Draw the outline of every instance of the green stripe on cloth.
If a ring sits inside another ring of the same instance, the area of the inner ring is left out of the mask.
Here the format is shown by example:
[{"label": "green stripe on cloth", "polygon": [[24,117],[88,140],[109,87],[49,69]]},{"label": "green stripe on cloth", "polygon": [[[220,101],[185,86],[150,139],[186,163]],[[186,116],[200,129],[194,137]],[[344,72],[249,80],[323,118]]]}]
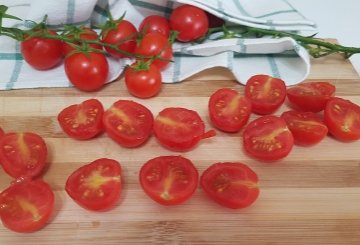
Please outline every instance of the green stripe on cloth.
[{"label": "green stripe on cloth", "polygon": [[274,56],[272,54],[268,54],[267,57],[267,59],[269,63],[273,78],[274,77],[280,78],[281,77],[280,74],[279,69],[276,63]]},{"label": "green stripe on cloth", "polygon": [[292,10],[295,12],[304,19],[305,19],[307,18],[303,15],[293,7],[294,6],[290,4],[287,0],[283,0],[283,2],[287,4],[291,9]]},{"label": "green stripe on cloth", "polygon": [[75,12],[75,0],[68,0],[67,7],[67,13],[66,22],[68,23],[72,23],[74,22]]},{"label": "green stripe on cloth", "polygon": [[233,0],[234,3],[237,8],[242,14],[246,16],[251,17],[251,16],[244,8],[241,3],[237,0]]},{"label": "green stripe on cloth", "polygon": [[[15,83],[18,79],[23,63],[23,59],[15,59],[15,63],[14,68],[11,75],[10,80],[6,85],[6,89],[9,90],[13,88]],[[15,46],[15,54],[19,54],[20,52],[20,45],[18,41]]]},{"label": "green stripe on cloth", "polygon": [[173,81],[171,82],[180,81],[181,64],[181,56],[174,55],[174,60]]},{"label": "green stripe on cloth", "polygon": [[22,57],[21,53],[0,53],[0,60],[23,60],[23,55]]},{"label": "green stripe on cloth", "polygon": [[172,11],[172,9],[165,6],[158,5],[144,1],[136,0],[129,0],[129,1],[132,5],[148,9],[153,10],[160,12],[167,13],[171,13]]},{"label": "green stripe on cloth", "polygon": [[289,9],[291,10],[287,10],[277,11],[266,14],[258,16],[255,17],[257,18],[262,18],[276,15],[286,13],[293,13],[297,11],[293,9]]},{"label": "green stripe on cloth", "polygon": [[233,65],[235,64],[233,64],[234,62],[234,53],[232,52],[227,52],[227,64],[228,70],[229,68],[232,72],[234,67]]}]

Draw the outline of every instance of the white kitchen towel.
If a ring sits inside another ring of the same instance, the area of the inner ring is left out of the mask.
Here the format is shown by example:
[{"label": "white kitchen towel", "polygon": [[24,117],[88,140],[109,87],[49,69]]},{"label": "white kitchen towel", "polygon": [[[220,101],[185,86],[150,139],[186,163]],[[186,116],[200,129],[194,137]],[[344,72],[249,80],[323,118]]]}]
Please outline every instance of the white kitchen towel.
[{"label": "white kitchen towel", "polygon": [[[269,0],[234,0],[230,1],[210,0],[156,0],[145,1],[131,0],[68,0],[64,1],[52,0],[19,0],[15,1],[1,0],[0,3],[9,7],[8,13],[21,18],[25,21],[3,20],[3,26],[15,26],[21,28],[31,27],[32,21],[39,22],[47,13],[49,26],[58,28],[65,24],[92,25],[106,22],[106,12],[109,8],[115,19],[126,13],[126,18],[138,26],[145,15],[156,14],[169,17],[172,9],[184,3],[196,5],[228,21],[239,24],[269,29],[290,30],[315,30],[315,24],[307,20],[285,0],[272,0],[270,5]],[[219,66],[225,67],[232,71],[236,79],[244,85],[249,77],[256,74],[267,74],[284,79],[288,86],[305,80],[310,70],[310,61],[307,51],[290,38],[275,39],[271,38],[248,39],[237,38],[232,39],[213,41],[208,41],[202,44],[186,44],[174,43],[174,61],[163,73],[163,82],[168,83],[179,82],[200,71],[209,68]],[[18,42],[2,36],[0,40],[0,89],[4,90],[11,89],[47,87],[72,87],[66,76],[62,65],[47,71],[37,71],[30,67],[22,58]],[[117,60],[108,57],[111,69],[108,79],[109,83],[117,78],[122,72],[125,66],[133,61],[129,59]]]}]

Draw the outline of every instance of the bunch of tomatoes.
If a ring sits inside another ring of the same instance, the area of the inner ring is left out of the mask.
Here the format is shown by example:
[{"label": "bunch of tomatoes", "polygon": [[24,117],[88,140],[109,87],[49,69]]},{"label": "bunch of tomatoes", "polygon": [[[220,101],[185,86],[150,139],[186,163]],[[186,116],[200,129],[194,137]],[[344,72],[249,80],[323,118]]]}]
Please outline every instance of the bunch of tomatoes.
[{"label": "bunch of tomatoes", "polygon": [[207,33],[209,26],[208,14],[199,8],[189,5],[183,5],[173,10],[169,19],[156,15],[148,16],[143,20],[138,29],[129,21],[122,17],[116,20],[109,16],[109,20],[102,26],[99,34],[93,29],[86,27],[66,27],[64,32],[59,35],[53,30],[46,29],[45,25],[38,25],[26,35],[24,40],[21,44],[21,52],[26,62],[36,69],[41,70],[48,70],[60,64],[64,60],[65,73],[70,82],[77,88],[83,91],[95,91],[101,89],[108,80],[109,72],[109,66],[106,56],[110,56],[115,59],[133,58],[136,60],[125,70],[125,81],[127,89],[132,95],[142,98],[148,98],[158,94],[162,86],[162,80],[161,71],[167,67],[172,60],[173,56],[172,44],[175,36],[179,42],[190,42],[202,37]]}]

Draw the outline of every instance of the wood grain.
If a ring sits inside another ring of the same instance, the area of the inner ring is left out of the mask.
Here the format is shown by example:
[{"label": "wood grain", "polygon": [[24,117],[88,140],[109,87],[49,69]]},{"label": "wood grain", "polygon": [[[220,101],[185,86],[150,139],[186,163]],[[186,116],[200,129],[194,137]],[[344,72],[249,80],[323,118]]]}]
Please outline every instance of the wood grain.
[{"label": "wood grain", "polygon": [[[229,87],[243,92],[243,88],[226,69],[214,68],[200,73],[179,84],[166,84],[158,97],[146,100],[142,100],[131,97],[126,90],[122,79],[107,85],[104,89],[98,92],[86,93],[70,88],[30,89],[7,91],[0,91],[0,126],[6,131],[33,131],[43,136],[49,149],[48,168],[43,178],[50,183],[56,194],[56,208],[52,218],[45,228],[37,232],[29,234],[20,234],[12,232],[0,225],[0,245],[47,244],[230,244],[360,244],[360,141],[349,143],[339,142],[330,137],[313,147],[296,147],[286,159],[270,164],[257,161],[246,155],[241,148],[241,132],[234,134],[219,133],[216,137],[205,140],[194,150],[181,154],[194,161],[200,173],[214,162],[237,161],[246,163],[258,173],[260,179],[261,193],[257,202],[249,208],[238,210],[229,210],[209,201],[200,188],[189,201],[182,205],[171,207],[166,207],[156,204],[143,193],[138,182],[139,169],[148,159],[161,155],[179,154],[163,149],[153,137],[142,147],[135,149],[125,149],[116,144],[104,134],[95,139],[87,141],[78,141],[68,138],[59,127],[56,117],[60,110],[71,104],[80,102],[88,98],[98,98],[107,108],[118,99],[132,99],[145,105],[155,114],[165,107],[172,106],[181,106],[198,111],[204,120],[207,128],[211,128],[207,113],[208,96],[218,88]],[[69,174],[77,168],[100,157],[116,158],[122,165],[124,170],[124,189],[121,200],[115,208],[107,212],[96,213],[82,209],[67,196],[64,190],[64,184]],[[360,104],[360,78],[349,62],[336,55],[311,61],[313,65],[309,79],[318,81],[329,80],[338,87],[336,94]],[[0,191],[10,184],[11,179],[1,169],[0,174]],[[275,114],[279,114],[289,108],[285,103]]]}]

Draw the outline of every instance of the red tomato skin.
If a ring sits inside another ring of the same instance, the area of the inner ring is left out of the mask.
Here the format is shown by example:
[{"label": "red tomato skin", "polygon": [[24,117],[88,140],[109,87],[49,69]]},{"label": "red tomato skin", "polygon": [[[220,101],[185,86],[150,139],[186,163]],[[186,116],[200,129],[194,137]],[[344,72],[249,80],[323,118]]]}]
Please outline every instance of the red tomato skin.
[{"label": "red tomato skin", "polygon": [[[120,145],[127,148],[131,148],[138,147],[145,143],[150,137],[152,133],[153,124],[154,120],[152,113],[148,108],[141,104],[133,101],[127,100],[118,100],[107,110],[105,112],[103,118],[103,122],[105,130],[109,137]],[[129,127],[130,133],[124,133],[118,128],[124,128],[125,131]],[[124,113],[128,118],[124,119],[116,116]],[[120,120],[123,124],[114,124]],[[131,120],[135,120],[134,124],[129,123]],[[129,116],[127,113],[132,114],[136,113],[136,115]],[[135,132],[132,132],[131,128],[133,128]],[[139,127],[135,129],[134,126]],[[117,111],[121,111],[120,113]]]},{"label": "red tomato skin", "polygon": [[1,127],[0,130],[0,139],[5,133]]},{"label": "red tomato skin", "polygon": [[[116,28],[114,29],[105,30],[105,31],[102,35],[102,42],[114,45],[120,42],[124,42],[120,44],[119,43],[118,48],[127,52],[131,54],[133,54],[136,47],[136,43],[137,31],[135,26],[130,22],[126,20],[121,20],[121,21],[117,23]],[[112,57],[117,58],[124,58],[129,56],[115,50],[109,47],[104,46],[105,49]]]},{"label": "red tomato skin", "polygon": [[130,94],[139,98],[148,98],[156,96],[161,90],[162,86],[162,77],[160,71],[155,65],[151,64],[149,67],[149,70],[144,70],[136,71],[136,68],[132,68],[131,66],[126,68],[125,73],[125,83],[128,90]]},{"label": "red tomato skin", "polygon": [[[44,227],[54,211],[55,198],[54,194],[50,186],[42,180],[38,179],[36,180],[25,180],[21,182],[17,182],[12,184],[6,189],[1,192],[0,197],[0,202],[2,207],[0,210],[0,216],[4,226],[13,231],[21,233],[27,233],[37,231]],[[13,208],[18,202],[19,198],[25,198],[33,205],[37,205],[30,201],[32,200],[40,206],[35,207],[41,216],[39,216],[35,222],[33,217],[30,217],[29,211],[27,211],[26,217],[20,217],[21,213],[16,209],[19,212],[15,212]],[[40,197],[46,200],[39,200]]]},{"label": "red tomato skin", "polygon": [[[265,115],[267,116],[262,116],[254,120],[247,125],[243,133],[243,143],[245,151],[250,155],[257,159],[265,161],[274,161],[279,160],[287,156],[290,152],[294,144],[294,139],[292,135],[286,124],[285,120],[279,117],[271,115]],[[273,150],[268,150],[271,146]],[[277,143],[281,144],[278,146],[275,144]],[[258,146],[254,146],[255,143]]]},{"label": "red tomato skin", "polygon": [[287,89],[287,97],[289,102],[291,106],[298,110],[314,112],[315,113],[322,111],[325,107],[328,100],[334,96],[336,90],[335,86],[328,82],[309,82],[305,83],[301,83],[295,86],[291,87]]},{"label": "red tomato skin", "polygon": [[102,118],[104,113],[104,108],[100,101],[96,99],[90,99],[77,104],[71,105],[65,108],[59,113],[57,118],[60,126],[66,134],[72,138],[80,140],[85,140],[90,139],[95,137],[104,131],[104,127],[102,122]]},{"label": "red tomato skin", "polygon": [[100,90],[104,85],[107,80],[109,72],[109,66],[107,60],[104,55],[100,53],[91,52],[86,54],[82,53],[76,53],[72,54],[65,59],[65,72],[70,82],[79,90],[88,92]]},{"label": "red tomato skin", "polygon": [[[224,162],[222,163],[216,163],[207,168],[202,174],[200,178],[200,184],[207,196],[222,206],[233,209],[245,208],[253,204],[257,200],[259,195],[258,176],[253,170],[243,163],[233,162]],[[236,183],[240,181],[244,181],[242,188],[236,188]],[[225,189],[220,192],[218,188]],[[234,180],[235,184],[233,185],[231,180]],[[245,197],[244,194],[248,194]]]},{"label": "red tomato skin", "polygon": [[156,32],[154,33],[159,33],[167,38],[169,37],[170,29],[170,25],[168,20],[164,17],[156,15],[151,15],[144,18],[139,27],[139,32],[140,32],[145,35],[146,34]]},{"label": "red tomato skin", "polygon": [[[65,189],[68,195],[80,206],[86,209],[94,211],[107,211],[115,207],[120,198],[122,189],[122,184],[121,180],[122,170],[120,163],[116,160],[105,158],[100,158],[75,170],[68,178],[65,185]],[[91,176],[93,176],[95,184],[101,178],[109,178],[109,181],[101,184],[97,189],[92,190],[87,185],[88,178],[91,186]],[[101,189],[102,192],[95,193],[93,193]],[[87,190],[91,190],[87,194],[85,194]],[[99,196],[95,196],[99,193],[103,193]]]},{"label": "red tomato skin", "polygon": [[346,142],[358,140],[360,139],[360,106],[348,100],[343,99],[338,97],[334,97],[327,102],[324,112],[324,121],[328,128],[331,135],[338,140]]},{"label": "red tomato skin", "polygon": [[[79,38],[82,40],[91,40],[93,41],[98,40],[98,36],[97,32],[87,27],[82,27],[83,33],[79,34],[77,38]],[[73,47],[66,42],[64,42],[63,45],[62,50],[63,48],[63,55],[65,56],[69,54],[71,52],[75,50]],[[89,47],[100,50],[102,50],[102,45],[98,44],[89,44]],[[70,38],[74,38],[74,36],[75,35],[71,34],[66,37]],[[78,42],[80,43],[76,43],[74,44],[79,45],[82,43]]]},{"label": "red tomato skin", "polygon": [[318,115],[312,112],[285,111],[287,112],[282,113],[281,117],[286,121],[287,126],[291,132],[294,138],[294,142],[296,145],[307,146],[311,146],[317,144],[323,140],[327,136],[328,132],[328,128]]},{"label": "red tomato skin", "polygon": [[194,6],[188,5],[182,5],[173,10],[170,16],[170,29],[179,32],[177,36],[177,40],[183,42],[188,42],[193,41],[203,36],[207,33],[209,24],[208,22],[208,18],[205,12],[201,9]]},{"label": "red tomato skin", "polygon": [[[47,70],[52,68],[58,65],[62,60],[62,45],[63,45],[62,41],[53,39],[49,39],[40,37],[29,37],[22,41],[20,46],[21,52],[25,61],[35,69],[40,70]],[[55,31],[49,30],[47,34],[56,35],[58,34]]]},{"label": "red tomato skin", "polygon": [[[214,126],[222,131],[232,133],[240,131],[244,125],[248,122],[251,112],[251,103],[249,99],[240,95],[237,91],[232,89],[226,88],[222,88],[213,93],[210,97],[208,105],[209,117],[211,121]],[[236,108],[231,108],[234,101],[236,98]]]},{"label": "red tomato skin", "polygon": [[250,78],[247,82],[245,86],[245,96],[251,100],[252,107],[252,111],[257,114],[262,115],[266,115],[274,113],[283,103],[286,97],[286,86],[284,81],[278,78],[272,77],[268,75],[255,75]]},{"label": "red tomato skin", "polygon": [[[29,132],[17,133],[10,133],[12,132],[6,134],[0,138],[0,162],[5,172],[9,175],[14,178],[33,178],[39,176],[43,171],[46,166],[47,153],[47,147],[45,142],[42,137],[34,133]],[[23,148],[26,144],[27,148]],[[36,161],[35,163],[32,161]]]},{"label": "red tomato skin", "polygon": [[[141,168],[139,175],[139,179],[141,186],[144,191],[151,199],[160,204],[169,206],[173,205],[177,205],[183,203],[189,199],[194,193],[198,185],[199,174],[196,168],[192,162],[188,159],[181,156],[161,156],[152,159],[146,162]],[[185,175],[180,176],[182,181],[185,181],[185,183],[175,183],[169,191],[170,192],[164,199],[159,191],[164,191],[158,189],[159,185],[163,187],[161,181],[167,181],[163,178],[169,177],[167,172],[171,166],[174,166],[174,170],[181,173],[185,172]],[[149,172],[155,173],[151,171],[154,167],[160,175],[156,176],[156,180],[150,178]],[[171,193],[172,191],[176,193]]]}]

